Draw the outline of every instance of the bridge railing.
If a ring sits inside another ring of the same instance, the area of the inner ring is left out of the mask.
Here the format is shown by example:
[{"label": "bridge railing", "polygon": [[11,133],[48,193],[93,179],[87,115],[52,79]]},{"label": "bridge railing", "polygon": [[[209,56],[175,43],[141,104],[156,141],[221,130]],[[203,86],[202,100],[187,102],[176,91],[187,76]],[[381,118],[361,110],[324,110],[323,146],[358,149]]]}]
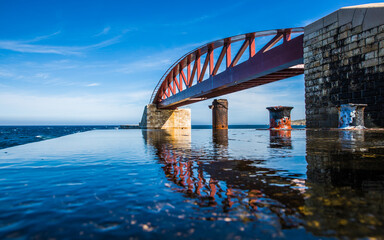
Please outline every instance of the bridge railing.
[{"label": "bridge railing", "polygon": [[[257,55],[266,52],[283,40],[283,42],[290,41],[292,34],[301,33],[304,31],[302,27],[296,28],[280,29],[256,32],[248,33],[230,37],[207,43],[187,53],[181,57],[173,64],[166,71],[157,84],[151,96],[150,103],[158,104],[165,99],[177,94],[177,93],[189,88],[195,83],[195,85],[200,83],[205,80],[204,78],[208,68],[210,77],[217,74],[225,57],[226,59],[226,69],[225,71],[237,65],[242,57],[244,52],[249,48],[249,59],[250,59]],[[267,36],[273,36],[271,40],[256,52],[255,43],[255,39],[261,37],[265,37]],[[242,45],[232,59],[231,49],[232,43],[243,41]],[[222,48],[215,64],[213,54],[215,49]],[[205,56],[204,62],[202,65],[201,58]],[[185,72],[185,68],[188,70]]]}]

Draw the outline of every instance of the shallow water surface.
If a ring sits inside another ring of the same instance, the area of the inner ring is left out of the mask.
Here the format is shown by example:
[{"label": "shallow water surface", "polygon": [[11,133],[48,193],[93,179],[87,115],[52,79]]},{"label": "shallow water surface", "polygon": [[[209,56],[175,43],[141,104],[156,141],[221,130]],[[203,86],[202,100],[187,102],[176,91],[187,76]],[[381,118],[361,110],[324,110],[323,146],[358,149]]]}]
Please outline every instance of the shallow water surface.
[{"label": "shallow water surface", "polygon": [[307,239],[384,237],[384,140],[382,132],[368,131],[312,131],[308,130],[274,131],[247,129],[233,129],[213,134],[211,129],[174,130],[172,131],[110,130],[96,130],[0,150],[0,239],[46,239],[50,238],[67,239],[80,238],[91,239],[135,238],[144,239],[202,238],[209,239],[247,239],[300,238]]}]

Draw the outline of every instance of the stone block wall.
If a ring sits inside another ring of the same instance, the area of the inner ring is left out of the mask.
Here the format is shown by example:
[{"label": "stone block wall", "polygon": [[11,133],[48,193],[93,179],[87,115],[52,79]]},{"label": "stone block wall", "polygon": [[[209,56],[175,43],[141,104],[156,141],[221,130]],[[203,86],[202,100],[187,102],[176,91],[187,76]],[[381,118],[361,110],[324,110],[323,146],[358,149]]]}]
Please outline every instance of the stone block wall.
[{"label": "stone block wall", "polygon": [[145,108],[143,114],[142,119],[139,125],[141,128],[152,129],[170,129],[174,128],[181,129],[191,129],[191,113],[190,109],[177,109],[173,110],[165,109],[158,109],[155,104],[148,104]]},{"label": "stone block wall", "polygon": [[306,113],[306,125],[310,128],[330,128],[338,126],[338,105],[349,103],[367,104],[368,106],[365,110],[365,122],[367,127],[384,127],[384,4],[368,4],[343,8],[305,27],[304,36],[305,91]]}]

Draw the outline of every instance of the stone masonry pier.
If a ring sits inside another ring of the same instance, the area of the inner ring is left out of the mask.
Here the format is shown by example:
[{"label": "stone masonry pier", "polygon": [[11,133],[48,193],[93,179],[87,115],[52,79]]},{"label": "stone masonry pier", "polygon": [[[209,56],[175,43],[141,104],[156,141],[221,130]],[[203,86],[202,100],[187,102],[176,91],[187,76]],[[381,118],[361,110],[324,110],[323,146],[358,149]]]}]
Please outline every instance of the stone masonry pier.
[{"label": "stone masonry pier", "polygon": [[191,113],[190,109],[158,109],[155,104],[149,104],[145,106],[141,122],[139,124],[141,128],[148,129],[191,129]]},{"label": "stone masonry pier", "polygon": [[366,127],[384,127],[384,3],[378,4],[369,4],[342,8],[335,12],[305,27],[304,36],[305,91],[306,113],[306,123],[308,128],[332,128],[338,126],[338,107],[342,104],[352,103],[357,104],[367,104],[365,118]]}]

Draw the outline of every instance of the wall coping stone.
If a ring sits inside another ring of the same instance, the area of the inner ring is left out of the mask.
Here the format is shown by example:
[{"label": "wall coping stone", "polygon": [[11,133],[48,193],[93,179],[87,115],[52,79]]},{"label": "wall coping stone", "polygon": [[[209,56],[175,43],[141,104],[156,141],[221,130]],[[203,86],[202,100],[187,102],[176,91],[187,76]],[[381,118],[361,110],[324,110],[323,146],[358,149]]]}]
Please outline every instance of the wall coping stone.
[{"label": "wall coping stone", "polygon": [[384,3],[374,3],[372,4],[367,4],[359,5],[344,7],[304,27],[304,35],[306,36],[321,29],[330,25],[336,22],[340,23],[338,27],[351,23],[352,28],[361,25],[363,26],[362,32],[367,30],[384,24]]}]

